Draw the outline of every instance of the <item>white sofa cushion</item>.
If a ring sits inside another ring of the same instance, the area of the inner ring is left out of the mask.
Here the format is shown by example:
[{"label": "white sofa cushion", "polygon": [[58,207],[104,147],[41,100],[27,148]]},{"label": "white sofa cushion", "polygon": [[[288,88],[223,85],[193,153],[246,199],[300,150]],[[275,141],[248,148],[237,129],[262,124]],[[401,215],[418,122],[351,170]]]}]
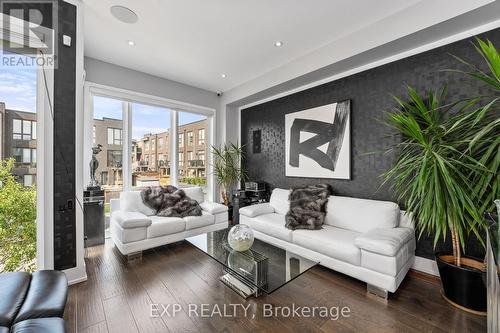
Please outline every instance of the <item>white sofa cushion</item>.
[{"label": "white sofa cushion", "polygon": [[155,215],[156,211],[148,207],[143,203],[141,195],[141,191],[125,191],[120,193],[120,210],[130,212],[138,212],[142,213],[147,216]]},{"label": "white sofa cushion", "polygon": [[400,210],[397,204],[392,202],[345,197],[335,196],[330,196],[327,205],[327,214],[325,220],[325,224],[332,226],[363,233],[376,228],[393,228],[399,225]]},{"label": "white sofa cushion", "polygon": [[194,229],[202,227],[209,225],[214,224],[215,218],[215,216],[210,214],[207,212],[203,211],[201,216],[192,216],[184,217],[183,219],[186,223],[186,230]]},{"label": "white sofa cushion", "polygon": [[186,226],[186,222],[182,218],[174,217],[166,217],[152,216],[151,218],[152,224],[148,227],[147,232],[147,238],[154,238],[177,233],[185,231]]},{"label": "white sofa cushion", "polygon": [[204,195],[202,188],[198,186],[193,186],[195,187],[190,187],[182,188],[180,189],[184,190],[185,194],[192,199],[197,201],[199,203],[205,202]]},{"label": "white sofa cushion", "polygon": [[275,212],[273,207],[271,207],[269,203],[260,203],[262,204],[258,204],[244,207],[238,210],[240,215],[244,215],[252,218],[260,215],[273,213]]},{"label": "white sofa cushion", "polygon": [[272,213],[258,216],[254,218],[245,218],[244,223],[249,225],[253,229],[279,239],[290,242],[292,241],[292,230],[287,229],[285,226],[285,216],[280,214]]},{"label": "white sofa cushion", "polygon": [[269,201],[270,206],[274,208],[275,212],[282,215],[285,215],[289,210],[290,205],[288,199],[290,192],[289,190],[281,189],[277,188],[273,190],[273,191],[270,198],[270,203]]},{"label": "white sofa cushion", "polygon": [[389,256],[395,256],[402,246],[406,244],[411,239],[415,237],[414,230],[410,228],[397,227],[399,228],[385,229],[373,229],[357,237],[355,241],[355,245],[362,249],[372,252]]},{"label": "white sofa cushion", "polygon": [[324,225],[322,230],[295,230],[293,233],[293,243],[306,248],[323,254],[330,257],[358,266],[360,265],[361,251],[354,243],[355,240],[360,234],[356,232],[339,228]]},{"label": "white sofa cushion", "polygon": [[150,218],[142,213],[138,212],[126,211],[120,210],[113,212],[111,218],[123,228],[125,229],[141,227],[148,227],[152,222]]},{"label": "white sofa cushion", "polygon": [[218,203],[206,201],[201,203],[200,202],[200,207],[205,211],[213,215],[224,212],[226,212],[228,211],[228,207],[224,205]]}]

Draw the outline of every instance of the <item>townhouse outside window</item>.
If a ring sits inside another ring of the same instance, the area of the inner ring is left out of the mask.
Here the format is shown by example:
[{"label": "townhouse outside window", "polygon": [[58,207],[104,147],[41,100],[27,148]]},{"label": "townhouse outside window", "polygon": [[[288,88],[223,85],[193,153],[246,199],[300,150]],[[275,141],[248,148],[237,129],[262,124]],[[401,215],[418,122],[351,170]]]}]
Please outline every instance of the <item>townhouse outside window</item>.
[{"label": "townhouse outside window", "polygon": [[179,167],[183,167],[184,165],[184,154],[183,152],[179,152],[178,155],[178,157]]},{"label": "townhouse outside window", "polygon": [[179,133],[178,136],[178,147],[180,148],[184,147],[184,133]]},{"label": "townhouse outside window", "polygon": [[116,128],[108,128],[108,144],[111,145],[122,145],[122,129]]},{"label": "townhouse outside window", "polygon": [[19,119],[13,119],[12,128],[12,138],[15,140],[23,140],[25,141],[36,140],[36,121],[25,120]]},{"label": "townhouse outside window", "polygon": [[194,136],[192,131],[188,132],[187,133],[187,145],[192,147],[194,143]]},{"label": "townhouse outside window", "polygon": [[15,160],[17,166],[25,166],[36,167],[36,149],[32,148],[13,148],[12,151],[12,156]]},{"label": "townhouse outside window", "polygon": [[204,145],[205,143],[205,129],[199,129],[198,132],[198,145]]}]

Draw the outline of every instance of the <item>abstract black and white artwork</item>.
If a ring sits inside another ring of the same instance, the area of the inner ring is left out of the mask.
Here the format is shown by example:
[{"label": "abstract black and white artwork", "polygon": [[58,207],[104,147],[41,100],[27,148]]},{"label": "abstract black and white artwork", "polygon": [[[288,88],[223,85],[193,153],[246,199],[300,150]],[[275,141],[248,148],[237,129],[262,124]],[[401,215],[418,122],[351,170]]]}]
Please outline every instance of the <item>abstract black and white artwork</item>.
[{"label": "abstract black and white artwork", "polygon": [[320,178],[350,179],[350,100],[343,101],[306,110],[287,114],[285,116],[286,176],[297,177]]}]

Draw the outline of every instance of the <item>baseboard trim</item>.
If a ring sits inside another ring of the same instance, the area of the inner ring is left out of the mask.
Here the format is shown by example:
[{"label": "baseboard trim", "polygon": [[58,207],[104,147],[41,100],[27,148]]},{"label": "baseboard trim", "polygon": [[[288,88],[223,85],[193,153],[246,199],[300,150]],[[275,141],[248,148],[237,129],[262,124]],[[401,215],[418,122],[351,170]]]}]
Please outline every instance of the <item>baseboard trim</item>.
[{"label": "baseboard trim", "polygon": [[63,271],[65,274],[68,281],[68,285],[71,285],[83,282],[87,280],[86,268],[84,264],[83,266],[71,268]]},{"label": "baseboard trim", "polygon": [[422,272],[428,274],[436,276],[439,276],[439,273],[437,265],[435,261],[433,260],[417,256],[416,255],[415,260],[413,265],[411,268],[414,270]]}]

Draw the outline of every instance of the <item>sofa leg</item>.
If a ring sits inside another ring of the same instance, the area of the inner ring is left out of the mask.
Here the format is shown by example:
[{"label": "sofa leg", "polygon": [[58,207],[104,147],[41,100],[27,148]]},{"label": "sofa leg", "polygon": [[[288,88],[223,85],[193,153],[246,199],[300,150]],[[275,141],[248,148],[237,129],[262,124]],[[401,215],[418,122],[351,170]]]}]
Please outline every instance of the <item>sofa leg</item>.
[{"label": "sofa leg", "polygon": [[139,252],[134,252],[127,255],[127,260],[129,263],[138,261],[142,260],[142,251],[137,251]]},{"label": "sofa leg", "polygon": [[389,292],[386,290],[375,286],[370,284],[367,284],[367,293],[369,296],[373,296],[377,299],[386,303],[387,303],[388,297]]}]

